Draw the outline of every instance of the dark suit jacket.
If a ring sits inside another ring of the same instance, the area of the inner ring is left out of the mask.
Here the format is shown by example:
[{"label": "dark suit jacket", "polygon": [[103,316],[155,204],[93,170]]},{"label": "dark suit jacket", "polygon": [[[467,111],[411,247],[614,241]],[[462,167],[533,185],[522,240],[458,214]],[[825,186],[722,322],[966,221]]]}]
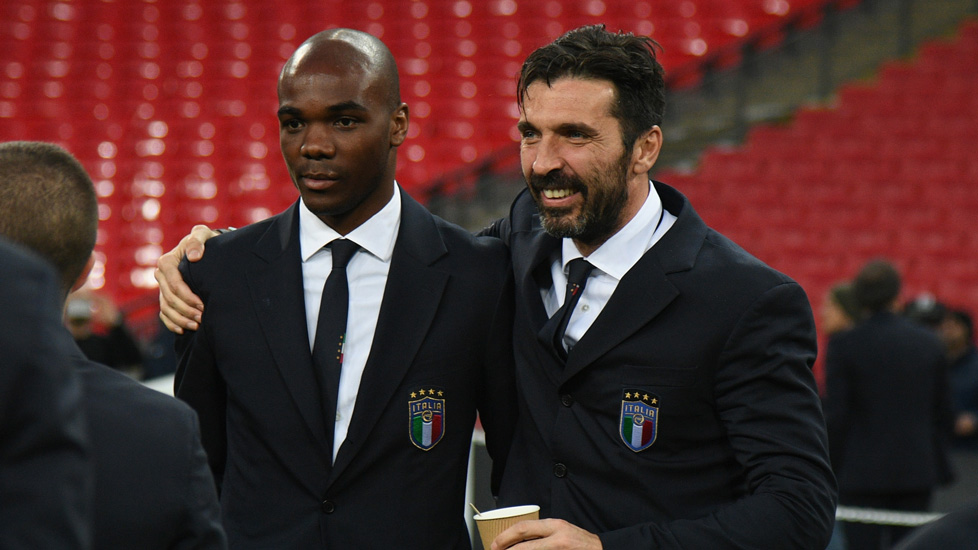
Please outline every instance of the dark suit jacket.
[{"label": "dark suit jacket", "polygon": [[[707,227],[680,193],[663,184],[654,184],[667,210],[679,218],[661,240],[625,275],[602,313],[570,352],[565,366],[537,336],[547,317],[540,294],[541,286],[552,285],[548,267],[561,242],[542,231],[534,203],[526,192],[517,197],[509,217],[493,230],[511,245],[518,303],[514,325],[521,416],[500,495],[500,504],[539,503],[543,517],[562,518],[599,535],[605,548],[825,548],[835,511],[835,486],[828,458],[823,420],[811,368],[816,352],[814,325],[806,295],[796,283],[761,263],[732,242]],[[654,434],[645,450],[636,450],[625,443],[636,389],[645,400],[640,418],[655,419],[643,428]]]},{"label": "dark suit jacket", "polygon": [[221,524],[216,489],[201,442],[197,416],[191,408],[178,400],[146,387],[109,367],[88,360],[76,345],[72,355],[72,362],[81,379],[95,465],[95,497],[93,549],[171,549],[216,550],[226,548],[227,544]]},{"label": "dark suit jacket", "polygon": [[67,549],[90,548],[91,534],[92,474],[80,383],[69,365],[68,350],[72,343],[62,324],[60,315],[61,291],[50,266],[19,248],[0,241],[0,548],[6,550]]},{"label": "dark suit jacket", "polygon": [[953,510],[943,517],[933,522],[917,528],[897,545],[893,550],[972,550],[978,543],[978,500],[972,500]]},{"label": "dark suit jacket", "polygon": [[826,416],[829,429],[833,465],[839,480],[840,493],[879,495],[927,491],[949,478],[947,447],[953,422],[945,359],[941,343],[933,332],[907,319],[892,313],[879,313],[848,331],[836,335],[828,342],[826,358]]},{"label": "dark suit jacket", "polygon": [[[181,265],[185,279],[206,305],[200,330],[181,338],[183,352],[176,379],[177,395],[192,404],[201,416],[205,443],[216,475],[221,481],[225,525],[232,548],[462,549],[471,546],[463,516],[468,454],[477,408],[486,431],[488,451],[499,467],[507,451],[516,412],[512,368],[511,326],[513,297],[506,247],[494,239],[478,238],[431,215],[403,192],[401,222],[376,331],[347,436],[331,468],[324,433],[324,415],[308,343],[298,237],[298,204],[272,218],[208,241],[206,255],[198,263]],[[426,451],[411,441],[411,402],[423,399],[420,391],[434,389],[444,401],[444,436]]]}]

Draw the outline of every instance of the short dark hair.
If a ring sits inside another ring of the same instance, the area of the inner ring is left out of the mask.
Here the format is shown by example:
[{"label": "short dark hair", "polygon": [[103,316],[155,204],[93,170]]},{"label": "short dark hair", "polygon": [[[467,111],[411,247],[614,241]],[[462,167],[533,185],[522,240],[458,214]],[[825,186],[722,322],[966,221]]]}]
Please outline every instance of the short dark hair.
[{"label": "short dark hair", "polygon": [[664,71],[656,56],[657,43],[649,37],[620,32],[614,33],[605,30],[605,25],[591,25],[572,30],[559,37],[551,43],[536,50],[529,55],[522,66],[517,85],[517,100],[522,110],[527,86],[541,79],[549,86],[561,77],[570,77],[611,81],[616,91],[616,100],[611,114],[619,121],[626,150],[630,150],[640,135],[657,125],[661,125],[665,107]]},{"label": "short dark hair", "polygon": [[876,313],[887,309],[898,298],[901,288],[901,278],[897,270],[889,261],[877,259],[869,262],[861,269],[854,281],[854,295],[862,308],[872,313]]},{"label": "short dark hair", "polygon": [[962,309],[949,309],[947,313],[947,317],[962,325],[966,332],[966,340],[969,344],[974,342],[974,331],[973,320],[969,312]]},{"label": "short dark hair", "polygon": [[93,182],[79,162],[66,150],[54,144],[39,142],[15,141],[0,144],[0,234],[38,253],[53,263],[59,274],[65,296],[81,274],[95,246],[98,221],[98,204]]},{"label": "short dark hair", "polygon": [[860,306],[854,295],[853,283],[848,282],[843,282],[837,284],[830,288],[829,296],[851,320],[858,320],[861,315]]}]

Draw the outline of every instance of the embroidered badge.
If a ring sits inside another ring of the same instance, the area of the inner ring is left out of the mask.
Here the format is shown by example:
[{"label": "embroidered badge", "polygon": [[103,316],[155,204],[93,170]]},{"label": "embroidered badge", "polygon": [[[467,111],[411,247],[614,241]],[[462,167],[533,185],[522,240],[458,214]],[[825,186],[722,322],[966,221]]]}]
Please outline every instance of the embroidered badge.
[{"label": "embroidered badge", "polygon": [[644,390],[624,390],[622,402],[620,422],[620,434],[623,441],[629,449],[635,452],[643,451],[654,443],[656,436],[659,402],[658,397]]},{"label": "embroidered badge", "polygon": [[445,412],[445,404],[444,391],[436,388],[427,387],[410,393],[409,408],[409,433],[411,441],[418,448],[427,451],[434,447],[442,438],[444,434]]}]

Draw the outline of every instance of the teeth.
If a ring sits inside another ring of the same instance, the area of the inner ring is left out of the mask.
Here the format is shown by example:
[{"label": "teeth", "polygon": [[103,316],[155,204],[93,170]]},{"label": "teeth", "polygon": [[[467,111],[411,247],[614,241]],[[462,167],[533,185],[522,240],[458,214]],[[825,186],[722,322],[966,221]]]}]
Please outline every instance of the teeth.
[{"label": "teeth", "polygon": [[564,198],[573,194],[573,191],[569,189],[544,189],[543,192],[544,196],[549,199],[557,199]]}]

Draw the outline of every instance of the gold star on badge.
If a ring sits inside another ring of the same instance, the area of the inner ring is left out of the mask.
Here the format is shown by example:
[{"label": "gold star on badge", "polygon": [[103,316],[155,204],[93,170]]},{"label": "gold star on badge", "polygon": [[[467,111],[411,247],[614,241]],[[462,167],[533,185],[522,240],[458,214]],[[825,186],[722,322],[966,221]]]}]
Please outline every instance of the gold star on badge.
[{"label": "gold star on badge", "polygon": [[648,394],[644,394],[642,398],[643,400],[647,400],[649,399],[649,395]]},{"label": "gold star on badge", "polygon": [[653,404],[657,404],[658,402],[656,398],[653,398],[651,403]]},{"label": "gold star on badge", "polygon": [[410,395],[411,398],[415,398],[417,396],[416,392],[411,392]]},{"label": "gold star on badge", "polygon": [[443,397],[444,392],[440,390],[438,392],[438,396],[441,397]]},{"label": "gold star on badge", "polygon": [[631,394],[630,392],[626,392],[625,396],[626,398],[627,399],[631,399]]},{"label": "gold star on badge", "polygon": [[434,396],[436,392],[434,389],[429,389],[428,391],[430,396]]}]

